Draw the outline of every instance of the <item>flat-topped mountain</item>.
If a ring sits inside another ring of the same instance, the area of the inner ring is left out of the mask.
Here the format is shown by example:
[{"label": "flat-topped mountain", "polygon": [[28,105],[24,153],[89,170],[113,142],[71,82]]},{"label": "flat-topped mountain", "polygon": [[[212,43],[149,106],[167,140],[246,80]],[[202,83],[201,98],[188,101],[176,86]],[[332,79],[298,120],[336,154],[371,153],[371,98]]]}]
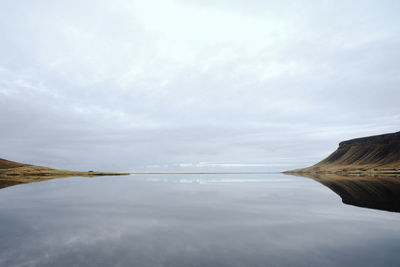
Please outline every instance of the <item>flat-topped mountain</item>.
[{"label": "flat-topped mountain", "polygon": [[310,167],[289,171],[286,172],[308,173],[319,172],[341,172],[364,171],[375,172],[373,171],[400,172],[400,132],[385,134],[367,137],[353,139],[339,143],[338,149],[331,154],[325,159],[318,163]]}]

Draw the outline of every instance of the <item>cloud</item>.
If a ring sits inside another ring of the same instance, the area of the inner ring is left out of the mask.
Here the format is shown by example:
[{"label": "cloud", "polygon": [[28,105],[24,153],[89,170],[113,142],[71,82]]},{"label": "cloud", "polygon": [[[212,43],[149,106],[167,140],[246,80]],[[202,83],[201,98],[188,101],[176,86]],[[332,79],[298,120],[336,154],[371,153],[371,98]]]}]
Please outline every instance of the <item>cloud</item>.
[{"label": "cloud", "polygon": [[148,165],[176,164],[180,162],[208,162],[212,164],[229,164],[235,162],[277,163],[276,159],[296,167],[314,162],[334,148],[340,140],[398,130],[400,109],[397,103],[400,65],[398,17],[399,4],[394,0],[379,3],[360,1],[309,1],[305,3],[260,1],[249,1],[245,4],[239,1],[119,1],[111,5],[106,1],[70,1],[66,3],[55,3],[51,1],[20,2],[6,1],[0,15],[0,34],[5,38],[0,44],[0,91],[1,157],[64,168],[116,168],[120,169],[143,168]]}]

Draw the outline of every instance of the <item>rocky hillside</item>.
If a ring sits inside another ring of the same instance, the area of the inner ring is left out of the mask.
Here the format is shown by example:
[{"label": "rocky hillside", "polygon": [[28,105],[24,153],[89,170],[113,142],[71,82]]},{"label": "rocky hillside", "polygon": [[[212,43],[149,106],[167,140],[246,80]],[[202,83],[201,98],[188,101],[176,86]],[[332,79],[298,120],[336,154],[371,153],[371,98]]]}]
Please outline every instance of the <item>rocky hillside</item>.
[{"label": "rocky hillside", "polygon": [[310,167],[287,172],[318,172],[363,171],[380,171],[395,172],[400,171],[400,132],[399,132],[374,136],[359,138],[341,142],[337,150],[320,162]]}]

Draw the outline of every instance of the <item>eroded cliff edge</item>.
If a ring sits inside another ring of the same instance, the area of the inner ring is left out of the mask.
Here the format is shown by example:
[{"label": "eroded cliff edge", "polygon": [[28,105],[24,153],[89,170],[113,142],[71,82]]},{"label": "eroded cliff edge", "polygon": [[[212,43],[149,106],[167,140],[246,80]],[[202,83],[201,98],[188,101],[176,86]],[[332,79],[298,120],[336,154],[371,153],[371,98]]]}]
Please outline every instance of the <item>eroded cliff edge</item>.
[{"label": "eroded cliff edge", "polygon": [[341,142],[337,150],[335,151],[322,161],[312,166],[305,168],[294,170],[284,172],[287,173],[325,173],[348,172],[363,172],[396,173],[400,173],[400,132],[392,133],[354,139]]}]

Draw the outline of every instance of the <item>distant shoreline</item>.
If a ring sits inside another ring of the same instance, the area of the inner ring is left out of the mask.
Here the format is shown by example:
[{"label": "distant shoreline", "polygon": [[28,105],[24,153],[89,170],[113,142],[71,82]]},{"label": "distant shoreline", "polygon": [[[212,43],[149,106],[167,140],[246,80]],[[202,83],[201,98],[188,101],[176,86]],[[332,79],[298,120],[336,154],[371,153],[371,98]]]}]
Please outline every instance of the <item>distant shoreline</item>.
[{"label": "distant shoreline", "polygon": [[129,173],[134,175],[137,174],[161,174],[165,175],[176,174],[187,174],[191,175],[202,174],[275,174],[282,173],[278,171],[276,172],[131,172]]},{"label": "distant shoreline", "polygon": [[0,188],[3,188],[14,185],[35,182],[39,182],[58,178],[62,178],[78,176],[85,177],[108,176],[130,175],[130,173],[107,172],[89,171],[85,172],[79,171],[74,171],[54,169],[46,167],[27,164],[10,161],[4,159],[0,159]]}]

